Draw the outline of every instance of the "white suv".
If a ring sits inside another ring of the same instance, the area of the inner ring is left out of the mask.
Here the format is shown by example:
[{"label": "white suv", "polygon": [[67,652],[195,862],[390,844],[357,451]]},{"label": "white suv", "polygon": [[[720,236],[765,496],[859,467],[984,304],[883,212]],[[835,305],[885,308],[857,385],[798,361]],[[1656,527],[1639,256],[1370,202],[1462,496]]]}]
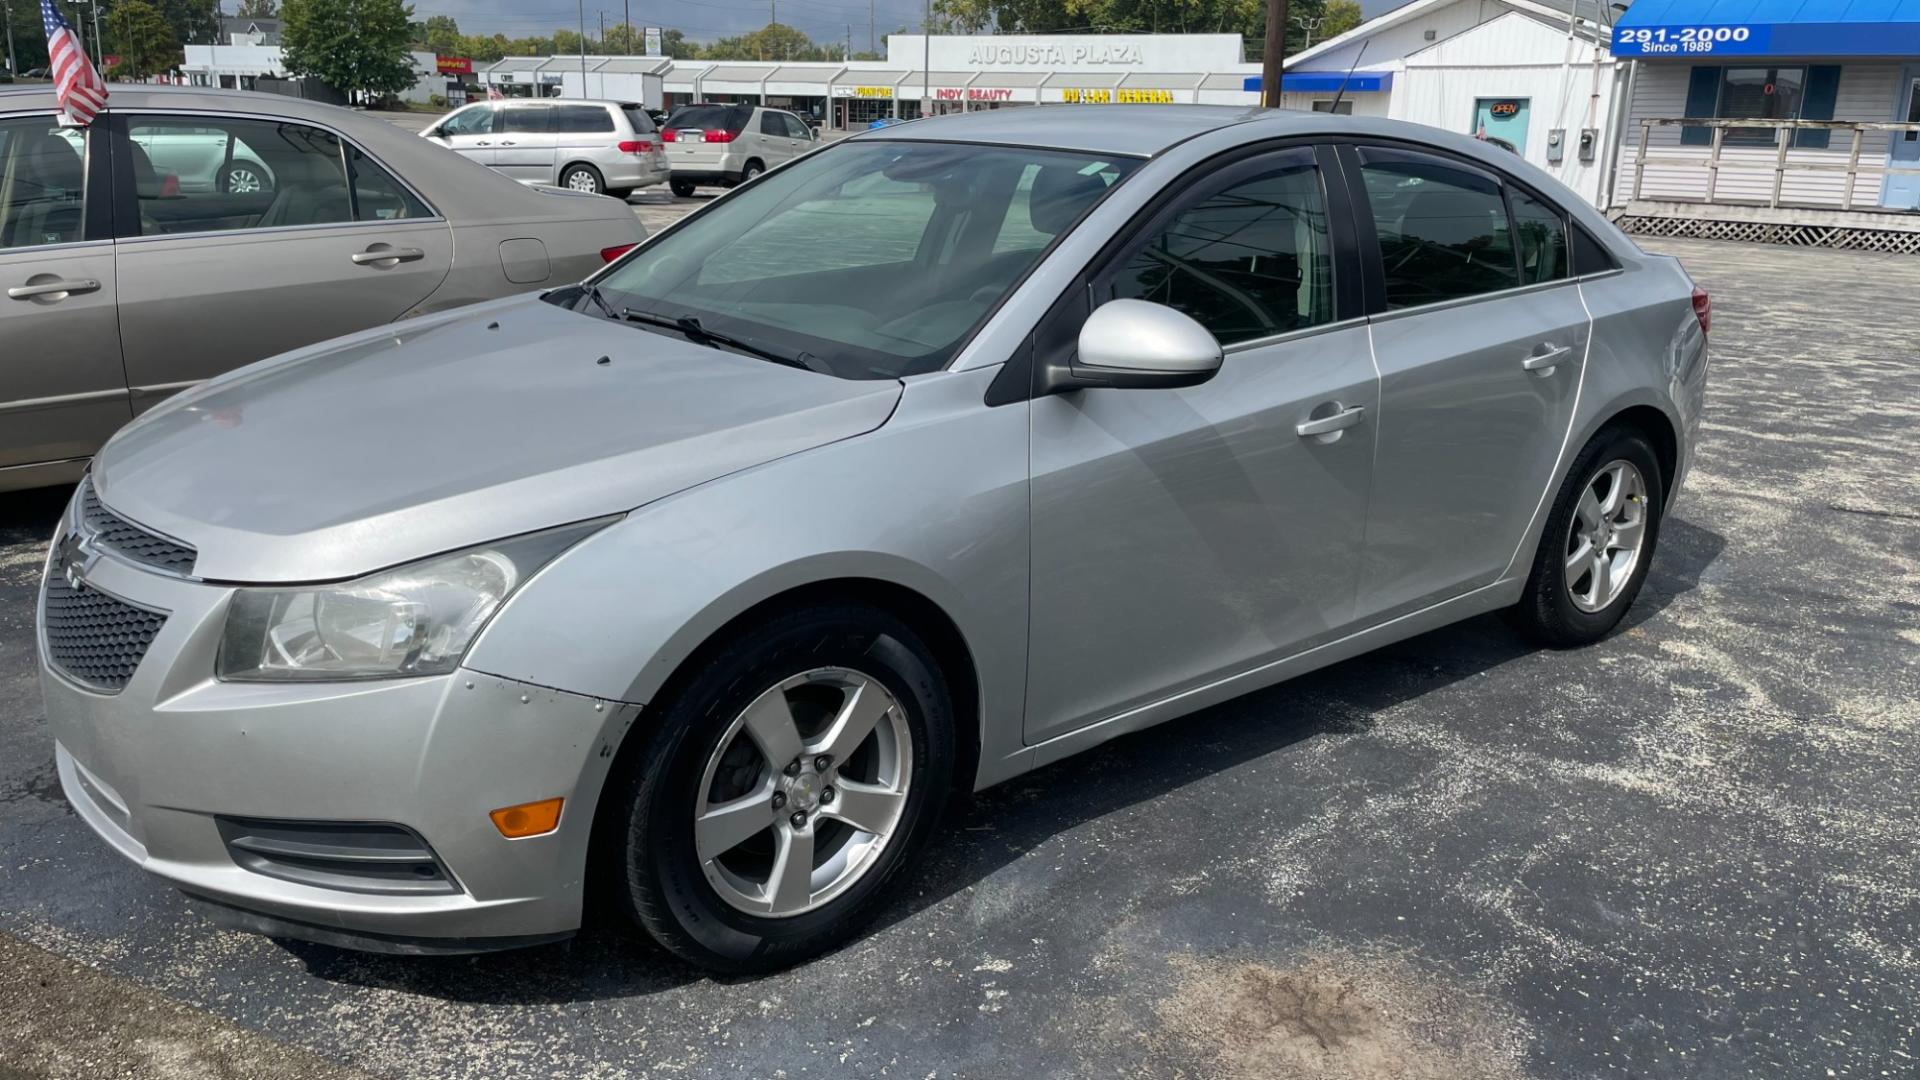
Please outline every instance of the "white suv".
[{"label": "white suv", "polygon": [[670,166],[655,125],[639,103],[595,100],[533,100],[476,103],[452,112],[421,134],[485,166],[527,184],[549,184],[622,198],[639,188],[666,182]]},{"label": "white suv", "polygon": [[661,132],[672,165],[671,188],[675,195],[688,196],[700,183],[733,186],[815,148],[818,135],[794,113],[745,104],[696,104],[679,107],[667,118]]}]

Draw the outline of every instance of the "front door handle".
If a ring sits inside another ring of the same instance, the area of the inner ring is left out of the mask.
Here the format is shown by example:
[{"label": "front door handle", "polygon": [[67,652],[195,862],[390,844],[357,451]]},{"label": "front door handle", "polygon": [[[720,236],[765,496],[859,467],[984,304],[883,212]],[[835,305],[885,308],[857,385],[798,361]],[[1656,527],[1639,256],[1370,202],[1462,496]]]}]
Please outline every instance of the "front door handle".
[{"label": "front door handle", "polygon": [[1546,351],[1527,357],[1522,363],[1523,370],[1542,372],[1550,372],[1574,350],[1569,346],[1547,346]]},{"label": "front door handle", "polygon": [[491,141],[481,140],[477,141],[475,145],[484,147],[492,145]]},{"label": "front door handle", "polygon": [[512,141],[503,141],[498,144],[501,146],[512,146],[517,145]]},{"label": "front door handle", "polygon": [[64,280],[56,280],[36,282],[8,288],[7,295],[12,300],[28,300],[41,297],[64,298],[65,295],[96,292],[101,288],[101,282],[92,279]]},{"label": "front door handle", "polygon": [[1360,423],[1364,415],[1364,406],[1355,405],[1343,409],[1328,416],[1306,420],[1296,424],[1296,433],[1303,438],[1329,434],[1340,431]]},{"label": "front door handle", "polygon": [[418,248],[395,248],[376,246],[365,251],[353,254],[350,258],[355,265],[391,265],[401,262],[421,260],[425,257],[425,252]]}]

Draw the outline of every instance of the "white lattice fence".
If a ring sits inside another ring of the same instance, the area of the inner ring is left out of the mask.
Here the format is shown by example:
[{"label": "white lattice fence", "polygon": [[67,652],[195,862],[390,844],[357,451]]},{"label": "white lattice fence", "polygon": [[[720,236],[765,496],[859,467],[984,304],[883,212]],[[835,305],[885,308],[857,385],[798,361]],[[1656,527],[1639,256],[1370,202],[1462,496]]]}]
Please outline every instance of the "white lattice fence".
[{"label": "white lattice fence", "polygon": [[1714,220],[1655,216],[1624,216],[1616,222],[1626,232],[1633,234],[1847,249],[1899,254],[1920,254],[1920,233],[1869,229],[1855,227]]}]

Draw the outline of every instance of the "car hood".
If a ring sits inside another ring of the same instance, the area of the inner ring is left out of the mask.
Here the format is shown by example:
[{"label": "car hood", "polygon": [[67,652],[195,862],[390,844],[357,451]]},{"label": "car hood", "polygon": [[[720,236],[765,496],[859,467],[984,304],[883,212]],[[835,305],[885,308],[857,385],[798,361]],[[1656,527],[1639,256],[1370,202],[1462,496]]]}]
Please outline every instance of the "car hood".
[{"label": "car hood", "polygon": [[521,297],[365,333],[271,359],[216,379],[145,414],[113,438],[94,461],[94,483],[101,500],[117,514],[197,548],[196,575],[211,580],[250,582],[315,581],[351,577],[435,553],[579,520],[621,512],[741,469],[872,430],[886,421],[901,394],[896,381],[851,381],[770,363]]}]

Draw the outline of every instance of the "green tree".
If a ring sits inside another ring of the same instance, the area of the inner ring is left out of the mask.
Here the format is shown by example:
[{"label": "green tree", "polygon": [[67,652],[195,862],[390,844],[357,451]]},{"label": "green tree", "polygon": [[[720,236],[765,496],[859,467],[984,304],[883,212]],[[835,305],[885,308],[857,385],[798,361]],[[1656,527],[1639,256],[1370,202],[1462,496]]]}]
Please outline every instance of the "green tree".
[{"label": "green tree", "polygon": [[504,34],[496,34],[492,36],[462,35],[457,46],[456,54],[470,58],[477,64],[496,62],[508,54],[509,41]]},{"label": "green tree", "polygon": [[416,78],[410,53],[409,10],[400,0],[285,0],[282,45],[284,60],[289,73],[312,76],[348,95],[377,95],[397,93],[413,86]]},{"label": "green tree", "polygon": [[180,61],[180,52],[173,28],[158,8],[143,0],[120,0],[107,14],[106,27],[119,60],[106,71],[107,77],[138,80],[173,67]]},{"label": "green tree", "polygon": [[[216,41],[220,29],[212,0],[151,0],[173,29],[178,42],[206,43]],[[103,19],[107,13],[103,10]]]},{"label": "green tree", "polygon": [[[47,66],[48,60],[44,37],[41,32],[41,15],[37,0],[0,0],[5,7],[13,29],[14,58],[18,73]],[[0,53],[0,64],[5,62],[5,55]],[[0,49],[5,47],[5,41],[0,39]]]},{"label": "green tree", "polygon": [[703,49],[702,58],[734,60],[810,61],[830,59],[828,50],[816,44],[803,32],[785,24],[771,23],[765,27],[737,37],[719,39]]},{"label": "green tree", "polygon": [[1358,0],[1326,0],[1321,13],[1322,22],[1314,36],[1315,41],[1325,41],[1358,27],[1365,19]]},{"label": "green tree", "polygon": [[278,18],[279,10],[276,0],[241,0],[237,10],[238,17],[245,19]]},{"label": "green tree", "polygon": [[440,55],[465,55],[459,52],[461,37],[456,20],[449,15],[435,15],[427,18],[417,39],[425,50]]}]

